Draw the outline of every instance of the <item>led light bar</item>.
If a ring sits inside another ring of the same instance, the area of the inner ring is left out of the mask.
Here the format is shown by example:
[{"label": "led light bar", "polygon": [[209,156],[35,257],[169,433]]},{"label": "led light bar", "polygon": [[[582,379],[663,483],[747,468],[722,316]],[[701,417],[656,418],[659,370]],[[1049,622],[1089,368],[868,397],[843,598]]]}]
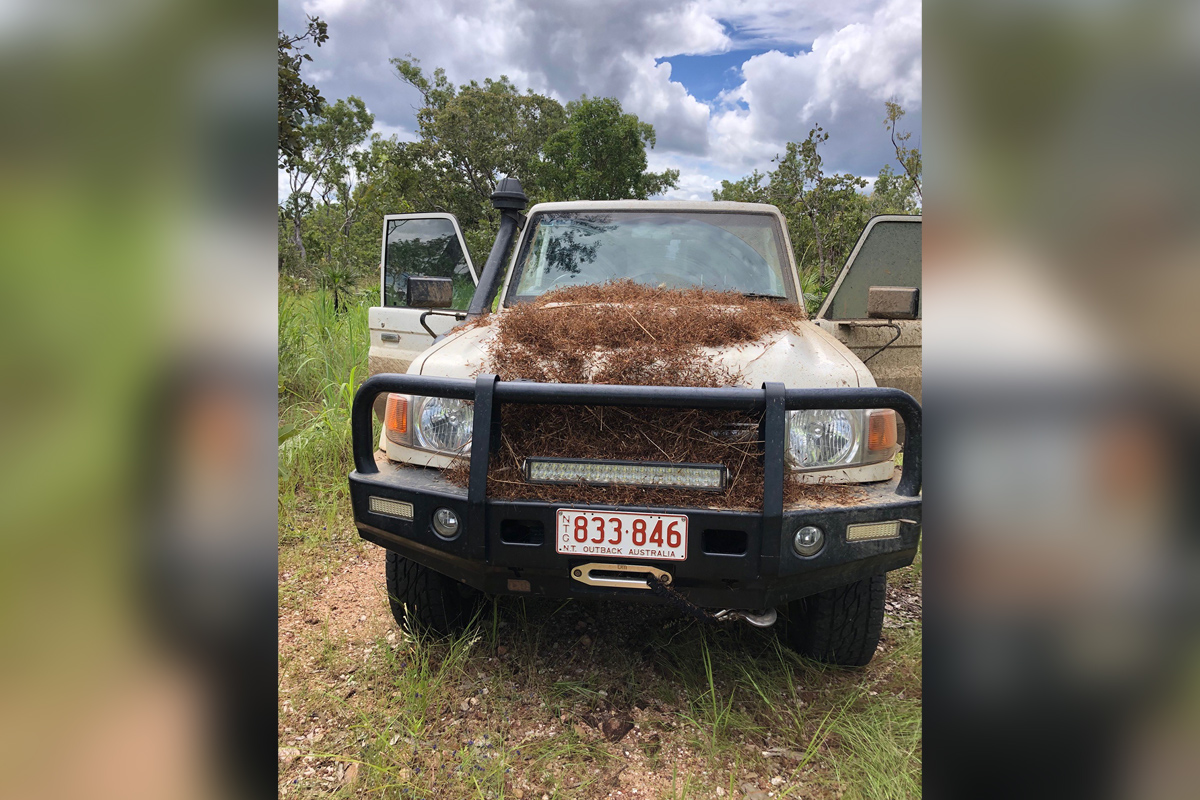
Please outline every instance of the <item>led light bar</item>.
[{"label": "led light bar", "polygon": [[525,479],[531,483],[609,485],[627,485],[651,488],[672,488],[717,491],[725,490],[727,483],[727,470],[721,464],[684,464],[649,462],[607,461],[546,458],[529,458],[524,461]]},{"label": "led light bar", "polygon": [[863,541],[894,538],[899,536],[900,530],[900,520],[882,522],[850,524],[846,529],[846,541]]},{"label": "led light bar", "polygon": [[375,496],[369,496],[369,510],[373,513],[411,521],[413,517],[413,507],[411,503],[383,498]]}]

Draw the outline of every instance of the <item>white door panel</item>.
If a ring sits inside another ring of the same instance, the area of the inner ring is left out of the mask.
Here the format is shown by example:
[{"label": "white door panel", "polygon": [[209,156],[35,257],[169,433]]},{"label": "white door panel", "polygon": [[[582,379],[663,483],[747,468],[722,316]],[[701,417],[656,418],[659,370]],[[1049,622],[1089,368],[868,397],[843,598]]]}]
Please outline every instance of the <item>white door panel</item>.
[{"label": "white door panel", "polygon": [[831,333],[863,361],[880,387],[898,388],[912,395],[920,402],[922,395],[922,357],[921,320],[872,321],[834,321],[818,319],[815,324]]},{"label": "white door panel", "polygon": [[[368,365],[370,375],[386,372],[405,373],[412,362],[433,343],[434,339],[420,323],[420,318],[428,309],[381,307],[374,307],[369,310],[370,343]],[[442,312],[454,312],[447,308],[425,318],[426,325],[439,335],[444,334],[460,322]],[[465,317],[466,312],[458,312]]]}]

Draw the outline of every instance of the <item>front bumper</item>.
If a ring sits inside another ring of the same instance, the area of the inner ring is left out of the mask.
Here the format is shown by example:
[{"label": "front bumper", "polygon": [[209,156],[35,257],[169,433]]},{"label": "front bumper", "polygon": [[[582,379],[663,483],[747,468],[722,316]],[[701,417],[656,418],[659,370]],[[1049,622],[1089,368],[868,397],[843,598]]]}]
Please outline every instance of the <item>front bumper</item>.
[{"label": "front bumper", "polygon": [[[558,555],[553,539],[559,507],[683,514],[688,517],[688,559],[680,562],[616,559],[620,564],[645,564],[670,573],[672,586],[694,603],[706,607],[764,609],[912,563],[921,531],[920,466],[920,408],[910,396],[892,389],[788,390],[775,383],[760,389],[701,389],[500,383],[491,375],[472,381],[379,374],[363,384],[354,403],[355,470],[349,477],[355,524],[363,538],[488,593],[656,601],[660,598],[648,589],[588,585],[572,577],[573,568],[606,558]],[[487,499],[486,475],[492,444],[499,440],[500,405],[509,402],[678,407],[739,408],[764,411],[764,504],[761,512],[690,508],[646,508]],[[782,507],[784,411],[795,408],[856,408],[893,407],[903,416],[907,431],[903,473],[884,483],[862,485],[867,500],[854,506]],[[443,479],[439,470],[393,464],[375,454],[371,412],[373,398],[383,391],[474,399],[475,409],[470,482],[466,490]],[[846,541],[848,524],[899,520],[899,535],[888,539]],[[826,543],[815,556],[800,557],[790,548],[793,532],[809,524],[823,529]],[[453,510],[465,526],[459,537],[447,542],[433,531],[430,517],[440,506]],[[372,511],[371,498],[411,505],[411,520]]]}]

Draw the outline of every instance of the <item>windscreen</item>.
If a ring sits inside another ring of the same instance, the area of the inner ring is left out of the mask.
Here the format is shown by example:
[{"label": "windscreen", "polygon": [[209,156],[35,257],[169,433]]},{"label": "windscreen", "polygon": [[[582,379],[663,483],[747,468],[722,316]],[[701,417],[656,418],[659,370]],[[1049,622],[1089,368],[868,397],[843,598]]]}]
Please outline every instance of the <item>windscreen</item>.
[{"label": "windscreen", "polygon": [[779,226],[773,217],[762,213],[652,212],[554,212],[535,215],[529,223],[533,226],[518,258],[508,302],[529,300],[551,289],[620,280],[671,288],[700,288],[787,299],[792,292],[787,281]]}]

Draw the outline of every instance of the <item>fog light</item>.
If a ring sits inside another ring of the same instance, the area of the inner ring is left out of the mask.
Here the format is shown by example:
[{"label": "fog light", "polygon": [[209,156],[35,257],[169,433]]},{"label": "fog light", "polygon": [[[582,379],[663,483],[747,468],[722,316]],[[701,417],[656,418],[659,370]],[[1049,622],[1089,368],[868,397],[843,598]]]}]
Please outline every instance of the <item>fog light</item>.
[{"label": "fog light", "polygon": [[822,548],[824,541],[823,532],[819,528],[812,526],[805,526],[795,532],[792,545],[797,555],[804,556],[811,556],[815,554]]},{"label": "fog light", "polygon": [[411,503],[374,496],[369,496],[369,510],[373,513],[408,520],[413,520],[413,507]]},{"label": "fog light", "polygon": [[863,541],[895,538],[900,535],[900,520],[872,523],[863,523],[848,525],[846,529],[846,541]]},{"label": "fog light", "polygon": [[453,539],[457,537],[460,525],[459,520],[455,512],[447,508],[438,508],[434,513],[432,517],[432,524],[435,531],[439,536],[445,539]]}]

